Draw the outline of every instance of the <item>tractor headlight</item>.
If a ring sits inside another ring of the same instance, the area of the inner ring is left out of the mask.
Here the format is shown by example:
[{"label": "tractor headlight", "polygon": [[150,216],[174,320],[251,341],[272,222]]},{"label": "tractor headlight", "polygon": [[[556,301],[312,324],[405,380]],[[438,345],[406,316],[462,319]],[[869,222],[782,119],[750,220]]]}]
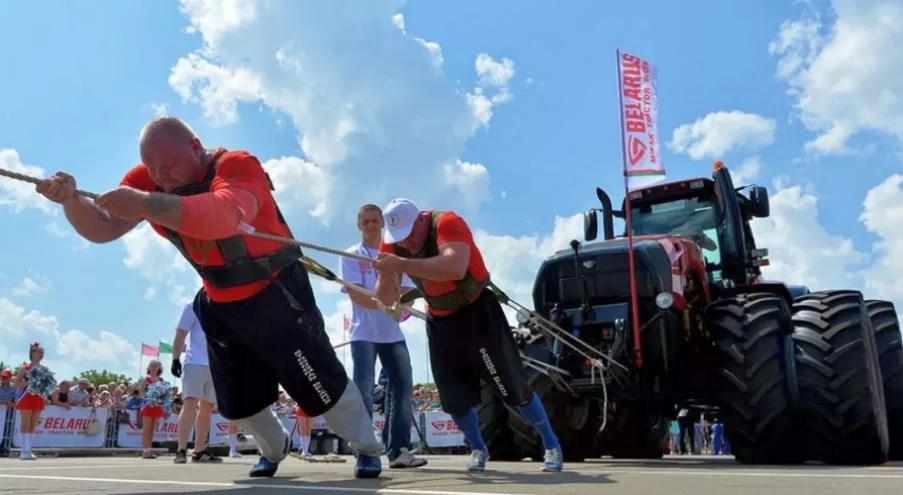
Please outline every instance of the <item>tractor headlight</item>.
[{"label": "tractor headlight", "polygon": [[672,293],[668,292],[662,292],[657,294],[655,298],[655,303],[658,308],[665,310],[672,306],[674,302],[674,298]]}]

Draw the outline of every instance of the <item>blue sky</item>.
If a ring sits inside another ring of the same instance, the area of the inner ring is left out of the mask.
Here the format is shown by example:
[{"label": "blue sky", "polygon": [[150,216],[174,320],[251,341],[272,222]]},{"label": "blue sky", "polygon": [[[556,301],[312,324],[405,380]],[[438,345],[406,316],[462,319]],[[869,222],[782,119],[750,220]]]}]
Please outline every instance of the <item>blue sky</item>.
[{"label": "blue sky", "polygon": [[[367,2],[218,2],[172,2],[6,2],[0,5],[0,64],[0,166],[44,174],[63,169],[74,174],[82,188],[101,192],[113,187],[138,158],[136,138],[142,124],[162,110],[186,118],[207,145],[251,150],[277,180],[278,196],[297,235],[319,243],[345,247],[357,240],[353,211],[364,202],[383,204],[397,195],[412,197],[424,207],[455,209],[466,216],[482,242],[494,279],[526,299],[536,265],[580,233],[578,213],[594,204],[593,186],[600,185],[620,199],[621,180],[615,51],[618,47],[651,60],[659,68],[661,153],[670,178],[708,175],[713,160],[722,159],[746,180],[770,187],[774,216],[755,225],[757,234],[773,255],[767,276],[821,288],[856,288],[903,305],[902,271],[894,262],[903,259],[903,238],[896,228],[903,219],[901,144],[903,137],[903,55],[885,49],[903,42],[894,24],[902,9],[895,1],[731,2],[441,2],[386,0]],[[21,363],[29,340],[40,340],[48,346],[48,363],[64,375],[93,366],[135,374],[139,343],[170,339],[181,302],[195,290],[197,281],[173,250],[141,229],[125,240],[98,246],[79,241],[59,210],[22,188],[0,182],[0,257],[0,360]],[[336,343],[349,302],[327,283],[317,283],[318,299]],[[413,321],[405,327],[414,356],[415,381],[427,379],[422,328]],[[317,255],[326,265],[337,266],[335,257]]]}]

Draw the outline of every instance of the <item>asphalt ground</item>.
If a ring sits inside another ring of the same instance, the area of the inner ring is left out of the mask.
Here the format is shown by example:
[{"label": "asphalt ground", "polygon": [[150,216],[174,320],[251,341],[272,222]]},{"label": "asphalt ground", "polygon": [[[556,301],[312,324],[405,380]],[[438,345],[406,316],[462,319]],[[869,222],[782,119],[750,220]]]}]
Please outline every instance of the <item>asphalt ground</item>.
[{"label": "asphalt ground", "polygon": [[746,466],[735,463],[731,457],[669,457],[653,461],[637,461],[604,459],[567,464],[563,473],[541,473],[537,462],[490,462],[486,472],[477,474],[465,472],[466,456],[426,456],[430,464],[422,468],[407,470],[385,469],[379,479],[359,480],[352,478],[353,457],[342,463],[309,463],[293,457],[283,462],[275,478],[250,480],[245,474],[257,457],[247,456],[240,459],[227,459],[220,465],[191,464],[173,465],[171,455],[152,460],[133,458],[46,458],[31,462],[8,458],[0,458],[0,494],[151,494],[174,493],[210,494],[382,494],[439,495],[525,494],[538,495],[604,494],[733,495],[778,493],[782,495],[811,494],[865,495],[896,494],[903,492],[903,462],[874,467],[839,467],[814,464],[788,467]]}]

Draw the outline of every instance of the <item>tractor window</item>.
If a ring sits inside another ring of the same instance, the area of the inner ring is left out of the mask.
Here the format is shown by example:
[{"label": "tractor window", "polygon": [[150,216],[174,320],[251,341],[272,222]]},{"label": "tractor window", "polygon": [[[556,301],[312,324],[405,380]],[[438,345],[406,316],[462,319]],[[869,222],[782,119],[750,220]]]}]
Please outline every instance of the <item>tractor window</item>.
[{"label": "tractor window", "polygon": [[721,256],[716,221],[716,212],[712,202],[700,197],[691,197],[653,204],[640,205],[632,209],[633,235],[666,234],[678,235],[691,239],[699,246],[704,257],[711,282],[721,281]]}]

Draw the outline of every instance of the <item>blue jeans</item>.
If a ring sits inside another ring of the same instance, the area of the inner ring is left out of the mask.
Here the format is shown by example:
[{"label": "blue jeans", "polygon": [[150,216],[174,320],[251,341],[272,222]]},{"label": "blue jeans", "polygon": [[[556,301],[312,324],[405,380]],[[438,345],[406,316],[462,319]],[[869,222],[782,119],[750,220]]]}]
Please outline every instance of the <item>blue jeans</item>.
[{"label": "blue jeans", "polygon": [[387,376],[388,382],[385,399],[385,408],[386,426],[383,430],[383,442],[386,447],[386,455],[391,460],[398,456],[400,448],[410,449],[410,435],[412,416],[412,395],[413,391],[412,372],[409,353],[405,341],[390,343],[377,343],[362,341],[351,341],[351,352],[354,365],[353,380],[360,392],[368,411],[372,417],[373,391],[375,383],[375,361],[378,356]]}]

